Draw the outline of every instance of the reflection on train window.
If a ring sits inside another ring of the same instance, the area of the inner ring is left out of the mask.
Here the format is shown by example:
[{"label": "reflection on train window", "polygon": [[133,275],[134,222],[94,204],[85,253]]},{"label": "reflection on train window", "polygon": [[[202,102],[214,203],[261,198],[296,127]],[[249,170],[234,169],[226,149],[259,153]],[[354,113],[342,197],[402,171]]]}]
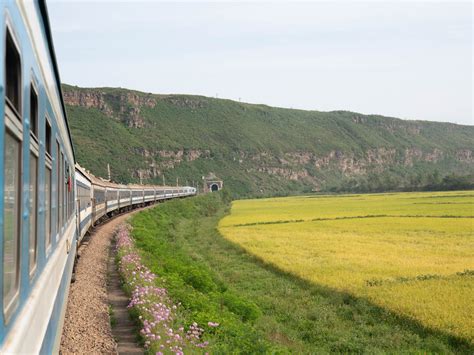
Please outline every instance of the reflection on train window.
[{"label": "reflection on train window", "polygon": [[36,218],[37,212],[37,179],[38,163],[38,159],[35,154],[31,153],[30,156],[30,177],[29,200],[29,212],[30,218],[29,241],[29,267],[30,273],[34,270],[36,266],[37,252],[37,222]]},{"label": "reflection on train window", "polygon": [[5,131],[5,136],[4,149],[5,153],[4,160],[4,229],[3,274],[3,291],[4,309],[8,314],[14,301],[19,289],[19,262],[20,240],[20,179],[21,173],[20,169],[21,155],[21,142],[14,137],[9,131]]},{"label": "reflection on train window", "polygon": [[38,98],[37,94],[33,85],[31,85],[30,88],[30,130],[32,134],[36,137],[38,136]]},{"label": "reflection on train window", "polygon": [[52,172],[50,167],[46,167],[45,174],[45,190],[44,188],[45,194],[44,198],[45,204],[45,244],[47,250],[50,247],[51,243],[51,216],[52,218],[51,211],[51,192]]},{"label": "reflection on train window", "polygon": [[48,153],[51,158],[52,154],[52,140],[51,142],[52,131],[51,126],[48,120],[46,118],[45,120],[45,149],[47,153]]},{"label": "reflection on train window", "polygon": [[120,191],[120,197],[121,201],[123,199],[130,198],[130,192],[128,191]]},{"label": "reflection on train window", "polygon": [[105,200],[105,192],[106,191],[95,188],[94,191],[94,197],[96,201],[96,204],[99,204],[104,202]]},{"label": "reflection on train window", "polygon": [[69,194],[67,182],[68,178],[68,165],[66,159],[62,155],[63,161],[63,177],[62,181],[63,191],[63,201],[64,205],[63,212],[64,220],[63,218],[64,223],[67,223],[69,215]]},{"label": "reflection on train window", "polygon": [[79,200],[80,207],[80,211],[81,211],[89,207],[90,207],[91,198],[90,195],[90,188],[82,186],[76,181],[77,185],[77,196]]},{"label": "reflection on train window", "polygon": [[64,175],[65,174],[64,169],[64,156],[62,152],[61,155],[61,164],[60,168],[61,172],[59,183],[60,189],[61,209],[61,213],[62,213],[61,217],[61,221],[62,221],[61,225],[62,227],[65,223],[65,215],[66,207],[65,202]]},{"label": "reflection on train window", "polygon": [[6,76],[5,80],[6,90],[6,94],[7,102],[15,109],[18,114],[21,113],[21,62],[19,53],[11,35],[7,29],[6,38]]},{"label": "reflection on train window", "polygon": [[110,191],[110,190],[106,192],[107,202],[108,200],[108,202],[117,200],[117,191],[112,191],[114,190]]},{"label": "reflection on train window", "polygon": [[60,184],[61,178],[61,166],[60,149],[59,142],[56,142],[56,176],[56,229],[56,233],[58,234],[60,233],[61,221],[62,212],[61,209],[61,198],[60,191],[61,182]]},{"label": "reflection on train window", "polygon": [[68,195],[68,218],[72,217],[74,207],[73,203],[74,199],[72,184],[73,182],[71,176],[69,164],[67,164],[66,184]]}]

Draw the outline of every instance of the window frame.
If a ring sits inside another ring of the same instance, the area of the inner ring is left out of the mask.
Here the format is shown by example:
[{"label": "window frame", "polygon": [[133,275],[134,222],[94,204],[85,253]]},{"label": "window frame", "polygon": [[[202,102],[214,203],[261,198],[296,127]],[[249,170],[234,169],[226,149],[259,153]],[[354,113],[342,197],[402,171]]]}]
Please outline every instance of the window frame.
[{"label": "window frame", "polygon": [[[22,84],[23,78],[22,68],[23,58],[17,35],[7,15],[5,27],[5,34],[3,39],[4,43],[3,63],[5,72],[7,72],[6,52],[7,50],[7,38],[10,38],[17,52],[20,63],[19,92],[19,110],[16,109],[14,105],[7,96],[6,87],[6,75],[3,84],[5,89],[4,102],[4,124],[2,128],[4,135],[10,134],[13,138],[18,140],[20,148],[19,154],[20,160],[18,163],[18,174],[17,181],[19,188],[17,193],[18,203],[17,211],[18,215],[17,222],[17,232],[15,237],[17,242],[15,274],[16,274],[16,291],[6,305],[4,294],[5,278],[3,273],[2,292],[2,309],[5,324],[8,324],[19,303],[21,284],[21,262],[22,234],[23,230],[21,225],[21,221],[23,209],[22,193],[23,183],[23,156],[24,152],[22,108],[23,102]],[[1,256],[2,271],[4,274],[5,249],[4,245],[5,241],[5,236],[3,233],[3,252]],[[6,210],[4,205],[1,214]]]},{"label": "window frame", "polygon": [[[52,205],[54,200],[53,191],[54,177],[53,173],[54,171],[53,167],[52,146],[53,138],[51,121],[49,118],[48,114],[44,114],[45,120],[44,126],[45,128],[44,149],[45,151],[45,179],[44,183],[46,188],[46,178],[48,170],[50,175],[49,186],[49,205],[46,209],[46,203],[44,208],[45,212],[45,226],[44,230],[45,242],[45,251],[46,255],[50,252],[52,245],[53,238],[54,218]],[[46,222],[47,218],[49,223],[49,232],[48,234]],[[45,194],[44,198],[46,198],[46,189],[44,189]]]},{"label": "window frame", "polygon": [[[34,203],[35,203],[34,209],[35,215],[34,237],[35,245],[34,247],[35,251],[35,257],[34,266],[29,265],[30,279],[34,274],[36,269],[38,258],[38,240],[39,242],[38,234],[39,198],[39,160],[40,162],[39,155],[39,149],[33,145],[30,140],[29,159],[32,159],[31,155],[34,155],[36,159],[36,163],[35,194],[36,194]],[[31,242],[31,229],[30,229],[28,234],[29,236],[29,242]],[[30,187],[31,185],[31,171],[30,169]],[[31,219],[31,212],[28,217]],[[31,228],[31,220],[29,228]],[[29,166],[31,167],[31,161]],[[29,262],[30,265],[30,259]]]},{"label": "window frame", "polygon": [[61,149],[58,136],[55,140],[56,144],[56,162],[55,166],[56,170],[56,212],[55,214],[57,218],[56,223],[56,236],[55,240],[58,241],[59,237],[62,232],[62,210],[61,179],[61,172],[62,168],[61,153]]},{"label": "window frame", "polygon": [[7,73],[7,64],[6,60],[7,48],[7,38],[10,38],[14,47],[17,52],[20,63],[19,84],[19,88],[18,92],[19,96],[18,111],[14,104],[7,96],[7,80],[5,74],[4,80],[5,96],[5,107],[9,106],[9,107],[16,115],[23,122],[22,115],[22,111],[24,97],[22,92],[23,86],[22,84],[23,80],[22,64],[23,64],[21,48],[19,44],[18,37],[14,30],[14,28],[11,24],[8,15],[6,18],[5,33],[5,37],[3,38],[4,48],[3,59],[4,57],[4,72]]},{"label": "window frame", "polygon": [[[31,264],[30,253],[31,246],[29,246],[28,260],[30,280],[33,277],[37,268],[38,261],[39,239],[38,227],[39,215],[39,185],[40,157],[39,134],[40,117],[39,112],[39,93],[37,81],[33,71],[31,73],[30,88],[30,102],[29,119],[30,123],[29,130],[30,145],[29,150],[30,152],[29,157],[30,161],[33,154],[36,158],[36,179],[35,194],[36,192],[34,210],[35,214],[34,239],[34,252],[35,254],[33,267]],[[35,126],[32,125],[33,121],[31,114],[32,102],[31,98],[33,92],[36,97],[36,117],[34,118]],[[30,224],[29,228],[29,244],[31,241],[31,211],[29,211]],[[30,169],[30,187],[31,185],[31,171]],[[29,166],[31,169],[31,160],[30,162]]]},{"label": "window frame", "polygon": [[[29,116],[30,139],[33,138],[33,140],[37,143],[38,143],[39,131],[39,93],[38,86],[36,82],[34,74],[32,72],[32,78],[30,86],[30,107]],[[31,116],[31,112],[32,102],[31,97],[33,93],[36,97],[36,116],[34,120],[34,125],[32,124],[33,120]]]}]

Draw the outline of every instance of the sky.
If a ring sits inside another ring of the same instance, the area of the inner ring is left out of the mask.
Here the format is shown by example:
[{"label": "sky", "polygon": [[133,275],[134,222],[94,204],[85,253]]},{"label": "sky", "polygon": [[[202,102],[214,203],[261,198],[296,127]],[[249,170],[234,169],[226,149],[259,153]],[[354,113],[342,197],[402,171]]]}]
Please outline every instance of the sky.
[{"label": "sky", "polygon": [[47,3],[61,78],[64,83],[86,87],[120,87],[161,94],[196,94],[275,106],[323,111],[346,110],[369,114],[378,114],[400,118],[450,122],[473,125],[473,6],[471,2],[355,1],[309,2],[231,2],[91,1],[51,0]]}]

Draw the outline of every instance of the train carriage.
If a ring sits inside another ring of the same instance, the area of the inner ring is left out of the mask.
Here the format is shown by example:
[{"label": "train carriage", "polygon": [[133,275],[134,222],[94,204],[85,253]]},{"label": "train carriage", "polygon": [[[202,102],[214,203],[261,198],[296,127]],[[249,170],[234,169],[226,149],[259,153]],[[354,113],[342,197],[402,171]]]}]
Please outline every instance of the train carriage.
[{"label": "train carriage", "polygon": [[0,65],[0,143],[2,150],[0,156],[0,197],[0,295],[0,353],[50,353],[58,350],[60,335],[57,331],[61,326],[65,308],[65,301],[74,260],[76,239],[74,155],[61,94],[60,81],[54,53],[46,7],[43,1],[13,1],[0,1],[0,49],[2,65]]},{"label": "train carriage", "polygon": [[87,173],[81,168],[76,164],[75,176],[76,178],[76,199],[77,203],[78,231],[79,232],[78,241],[80,242],[92,224],[92,183]]},{"label": "train carriage", "polygon": [[154,202],[155,200],[155,189],[153,188],[148,188],[144,190],[144,201],[145,203]]},{"label": "train carriage", "polygon": [[106,199],[106,213],[111,213],[118,209],[119,207],[119,190],[115,187],[110,185],[106,187],[106,195],[105,193]]},{"label": "train carriage", "polygon": [[131,186],[132,200],[132,204],[134,205],[139,204],[143,204],[144,202],[144,191],[143,187],[141,187],[133,186],[132,188]]},{"label": "train carriage", "polygon": [[92,198],[92,219],[93,223],[98,222],[106,213],[106,186],[100,185],[93,183],[92,190],[93,191]]},{"label": "train carriage", "polygon": [[132,202],[131,199],[131,191],[128,187],[124,186],[122,186],[119,190],[119,208],[122,209],[129,207],[131,207]]},{"label": "train carriage", "polygon": [[110,215],[172,196],[171,188],[137,185],[130,186],[115,184],[93,176],[76,164],[61,91],[60,79],[53,46],[45,1],[0,0],[0,50],[2,63],[0,67],[0,148],[0,305],[0,353],[58,353],[67,298],[77,247],[91,226]]}]

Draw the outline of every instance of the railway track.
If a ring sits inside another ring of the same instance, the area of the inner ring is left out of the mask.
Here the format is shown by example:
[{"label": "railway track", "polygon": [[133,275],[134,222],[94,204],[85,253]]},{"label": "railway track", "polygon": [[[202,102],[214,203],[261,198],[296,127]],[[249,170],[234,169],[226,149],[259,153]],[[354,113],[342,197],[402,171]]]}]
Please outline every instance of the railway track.
[{"label": "railway track", "polygon": [[[119,339],[119,344],[115,341],[110,322],[109,309],[109,292],[114,292],[113,299],[120,295],[120,291],[115,288],[108,288],[108,276],[118,277],[114,270],[110,270],[109,253],[114,233],[117,227],[128,219],[133,214],[144,209],[140,208],[114,217],[94,228],[90,235],[84,241],[78,251],[79,258],[75,268],[75,281],[71,284],[60,348],[60,354],[85,353],[119,353],[119,350],[126,349],[128,353],[134,350],[139,352],[140,348],[134,348],[128,339]],[[124,311],[115,309],[116,316]],[[125,346],[120,341],[128,342]],[[112,268],[116,267],[112,262]]]}]

